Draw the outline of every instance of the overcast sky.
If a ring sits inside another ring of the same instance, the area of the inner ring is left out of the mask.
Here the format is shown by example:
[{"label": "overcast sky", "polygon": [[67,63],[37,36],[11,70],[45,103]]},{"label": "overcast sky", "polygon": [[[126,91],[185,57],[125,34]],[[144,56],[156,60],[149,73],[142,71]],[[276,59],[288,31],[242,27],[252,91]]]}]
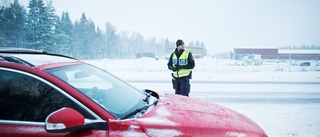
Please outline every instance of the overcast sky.
[{"label": "overcast sky", "polygon": [[[97,25],[104,27],[108,21],[115,26],[118,32],[123,31],[133,32],[138,30],[144,37],[168,38],[173,41],[181,39],[188,43],[193,40],[198,40],[204,43],[210,53],[225,52],[229,52],[235,47],[276,47],[287,46],[316,45],[320,45],[320,0],[91,0],[52,0],[57,13],[60,17],[63,11],[68,11],[72,20],[79,20],[83,12]],[[27,5],[29,0],[19,0],[22,4]]]}]

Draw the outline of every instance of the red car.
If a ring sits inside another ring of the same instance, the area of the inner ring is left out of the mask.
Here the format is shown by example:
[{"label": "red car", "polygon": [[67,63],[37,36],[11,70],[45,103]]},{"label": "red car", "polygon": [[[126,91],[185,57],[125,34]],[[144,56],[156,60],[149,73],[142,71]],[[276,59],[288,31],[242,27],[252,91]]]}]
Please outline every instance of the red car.
[{"label": "red car", "polygon": [[109,73],[96,67],[70,57],[48,53],[36,50],[18,49],[0,49],[0,136],[20,137],[31,136],[37,136],[41,137],[52,136],[73,136],[77,137],[84,136],[204,136],[227,137],[267,137],[266,133],[254,122],[245,116],[222,106],[212,103],[200,100],[173,94],[164,94],[149,90],[139,90],[133,87]]}]

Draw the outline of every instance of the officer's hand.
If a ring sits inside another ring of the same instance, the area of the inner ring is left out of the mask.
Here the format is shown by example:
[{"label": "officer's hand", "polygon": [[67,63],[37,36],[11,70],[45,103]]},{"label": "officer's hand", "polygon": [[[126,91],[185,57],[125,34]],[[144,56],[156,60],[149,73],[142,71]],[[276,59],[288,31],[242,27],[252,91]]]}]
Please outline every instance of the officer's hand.
[{"label": "officer's hand", "polygon": [[176,71],[182,69],[182,66],[176,65],[175,67]]},{"label": "officer's hand", "polygon": [[177,71],[178,70],[177,67],[172,67],[172,71]]}]

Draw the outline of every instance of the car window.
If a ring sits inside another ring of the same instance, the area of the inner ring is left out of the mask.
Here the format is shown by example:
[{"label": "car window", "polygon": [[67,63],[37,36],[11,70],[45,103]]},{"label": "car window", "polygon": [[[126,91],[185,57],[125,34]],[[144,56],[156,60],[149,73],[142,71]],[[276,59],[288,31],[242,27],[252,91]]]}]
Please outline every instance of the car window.
[{"label": "car window", "polygon": [[118,79],[112,75],[102,70],[87,64],[83,64],[79,65],[75,65],[51,69],[45,71],[59,78],[69,84],[95,102],[101,106],[116,117],[121,118],[141,107],[145,106],[145,102],[142,100],[147,97],[144,92],[140,91],[124,82]]},{"label": "car window", "polygon": [[0,70],[0,116],[0,120],[12,120],[25,121],[44,122],[47,116],[51,113],[63,107],[69,107],[74,109],[82,113],[85,117],[90,119],[94,119],[94,117],[70,99],[60,92],[54,88],[47,84],[35,78],[28,75],[10,71],[4,70]]}]

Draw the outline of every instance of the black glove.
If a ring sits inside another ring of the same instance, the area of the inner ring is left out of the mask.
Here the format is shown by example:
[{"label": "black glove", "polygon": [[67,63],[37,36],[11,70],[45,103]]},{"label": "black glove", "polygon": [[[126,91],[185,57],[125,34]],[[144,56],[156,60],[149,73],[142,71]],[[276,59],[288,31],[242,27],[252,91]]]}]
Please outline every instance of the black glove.
[{"label": "black glove", "polygon": [[177,68],[176,67],[172,67],[171,71],[172,70],[173,71],[177,71]]},{"label": "black glove", "polygon": [[183,67],[178,65],[177,65],[173,67],[173,71],[177,71],[181,69],[183,69]]}]

